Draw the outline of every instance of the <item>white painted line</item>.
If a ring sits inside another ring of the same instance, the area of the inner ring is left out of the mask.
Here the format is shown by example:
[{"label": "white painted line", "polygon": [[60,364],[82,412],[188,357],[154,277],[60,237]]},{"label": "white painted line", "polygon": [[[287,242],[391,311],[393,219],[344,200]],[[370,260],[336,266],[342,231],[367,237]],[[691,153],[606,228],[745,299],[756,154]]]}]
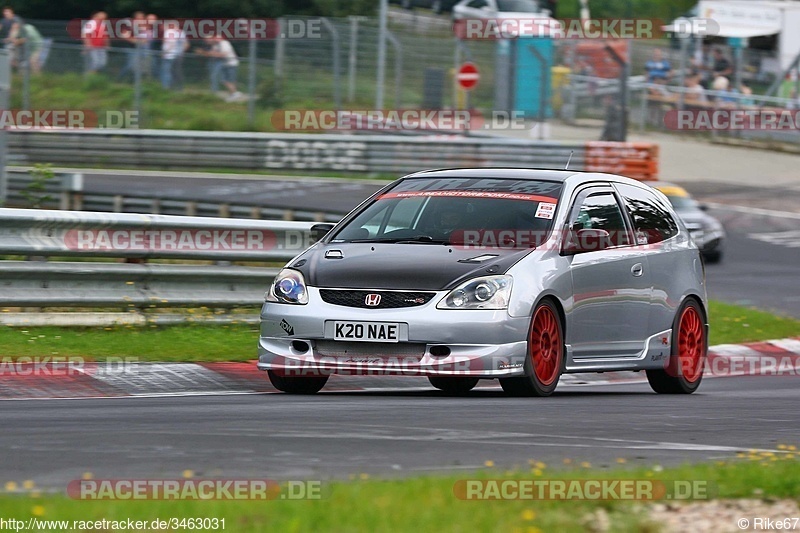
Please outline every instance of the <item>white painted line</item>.
[{"label": "white painted line", "polygon": [[800,220],[800,213],[773,210],[743,206],[719,203],[715,202],[702,202],[706,205],[715,209],[739,212],[749,214],[782,218],[787,218]]},{"label": "white painted line", "polygon": [[89,396],[67,397],[35,397],[13,398],[0,398],[0,401],[35,401],[42,400],[46,401],[55,400],[109,400],[130,399],[153,398],[189,397],[206,396],[224,396],[247,395],[272,394],[278,394],[278,391],[206,391],[195,391],[193,392],[165,393],[146,393],[118,396]]}]

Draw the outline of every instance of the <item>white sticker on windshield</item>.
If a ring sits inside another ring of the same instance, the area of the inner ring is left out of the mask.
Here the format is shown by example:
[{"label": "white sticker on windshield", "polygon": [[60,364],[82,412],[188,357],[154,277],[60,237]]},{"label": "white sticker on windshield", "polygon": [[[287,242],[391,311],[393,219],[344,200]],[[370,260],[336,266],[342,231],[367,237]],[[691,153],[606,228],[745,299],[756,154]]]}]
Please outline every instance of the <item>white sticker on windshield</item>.
[{"label": "white sticker on windshield", "polygon": [[535,216],[538,218],[553,219],[555,213],[556,203],[547,203],[543,202],[539,204]]}]

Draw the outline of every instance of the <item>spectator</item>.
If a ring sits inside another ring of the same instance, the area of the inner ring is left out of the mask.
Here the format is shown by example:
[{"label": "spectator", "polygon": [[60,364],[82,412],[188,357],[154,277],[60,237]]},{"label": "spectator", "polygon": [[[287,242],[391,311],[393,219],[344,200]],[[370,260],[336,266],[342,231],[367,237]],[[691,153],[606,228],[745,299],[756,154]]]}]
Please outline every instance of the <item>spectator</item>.
[{"label": "spectator", "polygon": [[185,52],[189,45],[186,34],[180,27],[176,20],[173,25],[169,20],[165,25],[162,43],[161,74],[161,82],[163,88],[167,89],[172,88],[173,78],[176,84],[176,88],[182,89],[183,84],[182,61]]},{"label": "spectator", "polygon": [[663,53],[661,49],[655,49],[653,53],[653,59],[646,62],[645,67],[647,74],[647,82],[652,83],[666,83],[671,76],[671,66],[668,60],[663,59]]},{"label": "spectator", "polygon": [[12,60],[12,64],[17,65],[18,63],[15,44],[18,39],[24,38],[24,24],[21,18],[17,16],[11,7],[7,6],[2,11],[3,15],[2,22],[0,22],[0,37],[2,38],[5,48],[10,52]]},{"label": "spectator", "polygon": [[106,68],[108,58],[107,51],[109,44],[109,38],[107,29],[105,23],[107,19],[107,14],[102,11],[94,12],[91,18],[83,27],[83,34],[84,52],[87,56],[87,63],[86,67],[87,73],[94,73]]},{"label": "spectator", "polygon": [[742,83],[741,82],[738,92],[744,97],[740,99],[739,104],[742,106],[755,106],[756,104],[755,100],[752,97],[752,89],[748,86]]},{"label": "spectator", "polygon": [[125,64],[118,74],[117,79],[119,81],[123,80],[128,74],[135,76],[137,72],[141,72],[144,63],[146,30],[146,19],[143,11],[135,11],[130,20],[131,26],[130,30],[126,30],[122,36],[132,47],[127,49],[127,58]]},{"label": "spectator", "polygon": [[218,35],[213,37],[208,38],[207,41],[210,45],[210,49],[199,49],[198,53],[211,58],[211,90],[216,93],[219,89],[220,81],[228,91],[227,101],[231,102],[239,100],[243,98],[243,94],[236,89],[236,73],[239,61],[234,49],[230,42],[226,40],[221,36]]},{"label": "spectator", "polygon": [[146,16],[147,23],[146,46],[150,64],[150,74],[153,79],[158,79],[159,75],[159,58],[161,46],[158,21],[158,17],[154,14],[151,13]]},{"label": "spectator", "polygon": [[705,93],[705,89],[700,82],[701,77],[699,72],[693,71],[685,78],[685,85],[687,89],[685,99],[687,103],[707,103],[708,99]]},{"label": "spectator", "polygon": [[712,89],[720,94],[715,97],[715,102],[723,106],[730,106],[736,102],[736,98],[730,96],[734,94],[734,92],[729,90],[730,84],[729,79],[724,76],[716,76],[712,85]]},{"label": "spectator", "polygon": [[23,27],[25,36],[17,38],[14,44],[22,51],[23,65],[30,64],[31,70],[35,75],[41,72],[41,53],[43,49],[44,40],[36,28],[30,24],[25,24]]},{"label": "spectator", "polygon": [[715,83],[717,78],[721,76],[728,77],[733,73],[733,69],[731,63],[724,55],[720,48],[715,48],[713,51],[713,59],[712,70]]}]

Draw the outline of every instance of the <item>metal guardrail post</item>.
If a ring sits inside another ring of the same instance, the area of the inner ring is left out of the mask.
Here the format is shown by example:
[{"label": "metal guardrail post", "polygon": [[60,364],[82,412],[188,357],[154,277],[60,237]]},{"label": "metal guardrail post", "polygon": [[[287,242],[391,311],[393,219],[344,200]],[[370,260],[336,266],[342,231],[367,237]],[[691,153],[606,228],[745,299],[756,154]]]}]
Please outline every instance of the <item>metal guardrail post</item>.
[{"label": "metal guardrail post", "polygon": [[393,47],[395,52],[395,94],[394,105],[397,109],[401,108],[402,88],[402,78],[403,56],[402,46],[399,40],[388,30],[385,35]]},{"label": "metal guardrail post", "polygon": [[273,63],[273,67],[275,75],[275,85],[272,89],[279,99],[283,96],[283,63],[286,56],[286,40],[283,36],[286,29],[286,21],[282,18],[278,18],[278,33],[275,39],[275,55]]},{"label": "metal guardrail post", "polygon": [[23,44],[22,50],[23,54],[23,58],[22,58],[24,67],[23,72],[23,109],[30,110],[30,74],[31,70],[30,61],[30,50],[28,40],[26,39]]},{"label": "metal guardrail post", "polygon": [[62,209],[75,209],[80,202],[79,197],[83,190],[83,174],[79,173],[75,173],[71,174],[65,174],[61,176],[61,187],[62,191],[61,196],[61,203]]},{"label": "metal guardrail post", "polygon": [[377,58],[377,73],[376,88],[375,109],[383,109],[384,103],[385,64],[386,60],[386,41],[388,8],[388,0],[379,0],[379,24],[378,35]]},{"label": "metal guardrail post", "polygon": [[142,109],[141,105],[142,87],[142,71],[145,66],[145,56],[144,43],[137,40],[135,47],[136,58],[134,72],[134,105],[140,125],[142,124]]},{"label": "metal guardrail post", "polygon": [[529,46],[529,49],[537,59],[540,64],[541,72],[541,81],[539,89],[539,110],[538,114],[539,126],[539,139],[544,139],[544,125],[546,121],[545,109],[546,103],[547,62],[541,53],[533,46]]},{"label": "metal guardrail post", "polygon": [[[679,72],[679,77],[678,81],[679,87],[683,88],[685,84],[685,72],[688,49],[688,36],[680,36],[680,49]],[[679,92],[678,109],[681,112],[684,108],[684,102],[685,96],[683,91]]]},{"label": "metal guardrail post", "polygon": [[[4,49],[0,49],[0,109],[7,109],[9,105],[9,94],[11,87],[11,69],[10,67],[11,59],[9,51]],[[0,128],[0,206],[5,205],[8,193],[8,178],[6,172],[7,146],[8,142],[8,134],[5,128]]]},{"label": "metal guardrail post", "polygon": [[359,22],[366,17],[356,16],[349,16],[350,24],[349,49],[348,54],[348,102],[354,102],[355,98],[355,92],[357,68],[357,57],[358,35]]},{"label": "metal guardrail post", "polygon": [[647,100],[648,90],[646,87],[641,89],[640,116],[640,125],[639,130],[643,132],[646,128],[648,105]]},{"label": "metal guardrail post", "polygon": [[248,91],[247,114],[247,122],[250,127],[254,126],[255,122],[255,110],[256,88],[256,72],[257,50],[257,42],[252,33],[251,33],[248,42],[249,49],[248,72]]},{"label": "metal guardrail post", "polygon": [[332,65],[334,82],[333,83],[333,91],[334,105],[336,109],[341,109],[341,97],[340,68],[340,36],[338,31],[334,25],[326,18],[320,18],[321,21],[326,27],[331,34],[332,38]]},{"label": "metal guardrail post", "polygon": [[621,57],[612,46],[606,44],[605,48],[611,57],[620,67],[619,86],[620,113],[619,126],[620,138],[615,140],[621,141],[625,141],[627,137],[628,93],[627,88],[627,82],[629,75],[629,71],[630,63]]}]

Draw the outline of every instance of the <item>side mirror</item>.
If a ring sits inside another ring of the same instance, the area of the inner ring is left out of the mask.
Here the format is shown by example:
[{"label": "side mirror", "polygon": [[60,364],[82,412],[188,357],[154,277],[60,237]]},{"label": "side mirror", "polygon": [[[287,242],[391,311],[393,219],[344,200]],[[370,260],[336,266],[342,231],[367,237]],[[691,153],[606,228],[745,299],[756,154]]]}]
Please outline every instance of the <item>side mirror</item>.
[{"label": "side mirror", "polygon": [[311,227],[310,232],[311,241],[315,243],[325,237],[333,228],[335,224],[325,223],[321,223],[319,224],[315,224]]},{"label": "side mirror", "polygon": [[580,229],[569,231],[566,241],[562,249],[563,255],[575,255],[573,254],[595,251],[600,251],[611,247],[611,238],[608,231],[600,229]]},{"label": "side mirror", "polygon": [[705,212],[709,210],[709,206],[706,204],[700,203],[699,202],[698,207],[700,210]]}]

